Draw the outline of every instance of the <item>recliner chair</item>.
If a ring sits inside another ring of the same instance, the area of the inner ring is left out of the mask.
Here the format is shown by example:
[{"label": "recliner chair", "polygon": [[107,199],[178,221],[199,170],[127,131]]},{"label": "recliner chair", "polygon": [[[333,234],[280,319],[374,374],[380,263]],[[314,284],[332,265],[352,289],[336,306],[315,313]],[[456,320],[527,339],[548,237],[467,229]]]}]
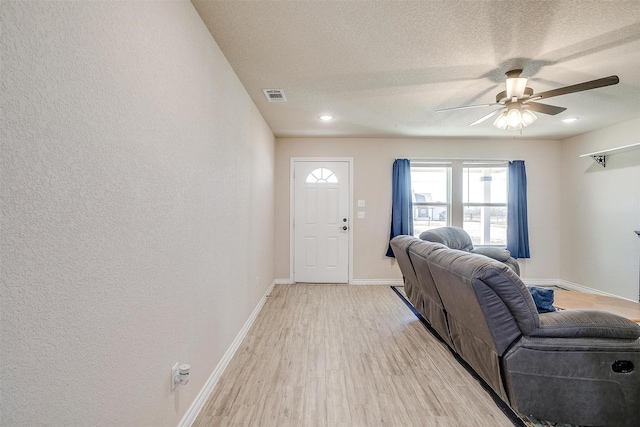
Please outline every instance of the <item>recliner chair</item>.
[{"label": "recliner chair", "polygon": [[465,230],[459,227],[443,227],[425,231],[419,235],[419,239],[427,241],[444,244],[449,248],[473,253],[483,255],[504,263],[514,270],[519,277],[520,274],[519,264],[516,259],[511,256],[510,252],[506,249],[494,247],[481,247],[475,248],[469,235]]}]

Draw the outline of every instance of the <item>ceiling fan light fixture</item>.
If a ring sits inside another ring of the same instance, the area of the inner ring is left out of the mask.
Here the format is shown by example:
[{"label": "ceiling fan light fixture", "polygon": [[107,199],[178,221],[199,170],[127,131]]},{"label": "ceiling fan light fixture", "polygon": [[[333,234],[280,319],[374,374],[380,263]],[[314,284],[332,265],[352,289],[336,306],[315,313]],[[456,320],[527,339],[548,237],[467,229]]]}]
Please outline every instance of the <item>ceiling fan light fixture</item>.
[{"label": "ceiling fan light fixture", "polygon": [[537,120],[537,116],[531,111],[527,109],[526,109],[521,113],[522,119],[522,127],[526,127],[530,125]]},{"label": "ceiling fan light fixture", "polygon": [[516,97],[517,98],[523,97],[528,79],[526,78],[506,78],[506,94],[508,98]]},{"label": "ceiling fan light fixture", "polygon": [[506,119],[507,119],[507,129],[519,129],[522,124],[522,115],[519,108],[509,108]]},{"label": "ceiling fan light fixture", "polygon": [[537,120],[537,116],[531,111],[528,108],[524,107],[518,103],[513,103],[503,110],[494,122],[493,126],[502,130],[516,130],[521,129],[530,125]]},{"label": "ceiling fan light fixture", "polygon": [[[496,103],[486,104],[469,105],[437,110],[436,112],[450,111],[471,108],[500,105],[505,108],[495,110],[471,123],[471,127],[498,115],[492,125],[501,130],[520,130],[533,124],[538,118],[532,111],[553,116],[563,112],[566,108],[537,102],[538,100],[619,84],[620,78],[614,75],[594,80],[537,93],[531,88],[526,86],[527,78],[521,78],[522,69],[513,69],[506,73],[506,89],[496,94]],[[568,118],[565,122],[571,122]]]},{"label": "ceiling fan light fixture", "polygon": [[493,124],[496,128],[503,130],[507,130],[507,111],[505,108],[499,115],[496,119]]}]

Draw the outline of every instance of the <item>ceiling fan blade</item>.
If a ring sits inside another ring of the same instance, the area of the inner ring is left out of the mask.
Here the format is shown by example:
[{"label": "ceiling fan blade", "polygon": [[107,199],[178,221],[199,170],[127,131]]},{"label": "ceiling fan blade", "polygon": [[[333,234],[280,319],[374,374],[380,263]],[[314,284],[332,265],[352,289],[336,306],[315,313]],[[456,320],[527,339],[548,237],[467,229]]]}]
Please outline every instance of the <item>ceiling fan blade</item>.
[{"label": "ceiling fan blade", "polygon": [[556,115],[566,110],[566,107],[559,107],[551,105],[534,102],[527,102],[523,104],[527,106],[531,110],[545,114]]},{"label": "ceiling fan blade", "polygon": [[476,108],[481,107],[486,107],[496,105],[500,105],[496,103],[492,103],[490,104],[479,104],[466,106],[462,106],[443,109],[436,110],[436,113],[451,111],[466,109]]},{"label": "ceiling fan blade", "polygon": [[581,83],[564,87],[543,92],[532,95],[529,99],[536,100],[582,91],[618,84],[619,80],[618,76],[611,76],[586,82]]},{"label": "ceiling fan blade", "polygon": [[482,122],[494,116],[503,110],[503,108],[501,108],[496,110],[495,110],[488,114],[482,117],[470,124],[470,126],[473,126]]}]

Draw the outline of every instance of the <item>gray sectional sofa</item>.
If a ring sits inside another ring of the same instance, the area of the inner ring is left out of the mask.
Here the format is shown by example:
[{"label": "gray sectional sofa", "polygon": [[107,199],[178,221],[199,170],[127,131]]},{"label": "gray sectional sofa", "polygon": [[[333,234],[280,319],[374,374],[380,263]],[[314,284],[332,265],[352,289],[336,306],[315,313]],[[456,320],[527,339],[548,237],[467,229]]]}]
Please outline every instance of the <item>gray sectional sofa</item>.
[{"label": "gray sectional sofa", "polygon": [[451,227],[442,227],[425,231],[418,235],[420,239],[443,244],[451,249],[455,249],[487,256],[504,263],[513,269],[520,276],[520,270],[519,265],[516,259],[512,257],[510,253],[507,249],[495,247],[474,247],[471,237],[463,228],[449,226]]},{"label": "gray sectional sofa", "polygon": [[630,427],[640,425],[640,326],[632,321],[610,313],[592,310],[570,310],[539,314],[529,291],[514,270],[505,264],[485,256],[450,248],[443,244],[426,241],[410,236],[397,236],[390,243],[405,279],[405,293],[418,312],[429,322],[450,348],[469,364],[497,395],[519,413],[545,420],[589,426],[619,426]]}]

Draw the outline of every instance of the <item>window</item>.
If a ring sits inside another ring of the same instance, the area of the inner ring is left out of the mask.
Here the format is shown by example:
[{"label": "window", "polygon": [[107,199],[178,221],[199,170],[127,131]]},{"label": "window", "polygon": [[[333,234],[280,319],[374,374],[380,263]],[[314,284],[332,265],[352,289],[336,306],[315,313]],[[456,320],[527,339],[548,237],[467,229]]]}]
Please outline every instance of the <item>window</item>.
[{"label": "window", "polygon": [[435,228],[446,226],[447,222],[450,202],[450,186],[449,184],[451,167],[445,164],[415,163],[412,162],[411,172],[412,184],[412,194],[414,225],[414,234],[417,236],[424,231]]},{"label": "window", "polygon": [[324,168],[318,168],[309,173],[306,179],[306,183],[338,183],[338,180],[336,176],[331,170]]},{"label": "window", "polygon": [[471,165],[465,164],[463,168],[463,227],[471,237],[474,245],[495,245],[506,246],[507,208],[507,166],[477,165]]},{"label": "window", "polygon": [[411,170],[414,224],[414,235],[418,236],[424,231],[431,229],[450,225],[464,228],[470,235],[474,245],[493,245],[506,246],[507,212],[507,180],[508,169],[505,161],[471,161],[453,160],[451,161],[411,161]]}]

